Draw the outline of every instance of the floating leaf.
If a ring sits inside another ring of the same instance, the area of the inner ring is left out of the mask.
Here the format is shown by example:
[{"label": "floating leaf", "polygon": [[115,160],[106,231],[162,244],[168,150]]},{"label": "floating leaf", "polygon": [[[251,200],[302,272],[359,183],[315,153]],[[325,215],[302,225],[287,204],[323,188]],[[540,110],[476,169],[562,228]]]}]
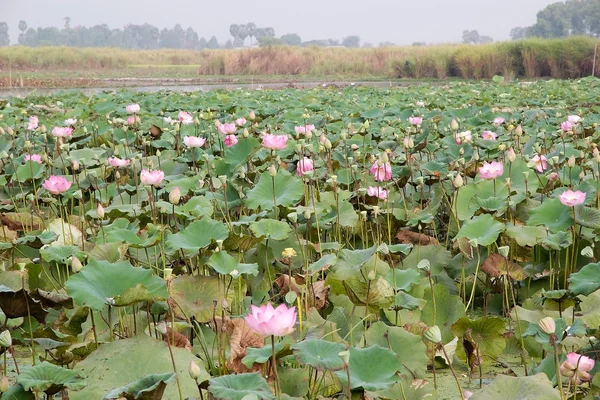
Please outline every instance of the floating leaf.
[{"label": "floating leaf", "polygon": [[211,379],[210,378],[208,390],[216,400],[238,400],[247,399],[251,397],[258,399],[270,400],[275,398],[270,389],[267,383],[261,375],[257,373],[249,373],[234,375],[226,375]]},{"label": "floating leaf", "polygon": [[258,273],[258,264],[254,263],[250,264],[246,264],[238,263],[236,259],[228,254],[226,251],[220,251],[213,254],[209,259],[207,263],[210,266],[217,272],[222,275],[239,274],[250,274],[256,276]]},{"label": "floating leaf", "polygon": [[339,354],[340,352],[344,351],[345,347],[343,344],[328,341],[320,339],[306,339],[292,346],[295,356],[300,364],[309,365],[318,370],[323,371],[329,370],[332,371],[338,370],[344,368],[344,363]]},{"label": "floating leaf", "polygon": [[547,199],[539,206],[530,210],[530,216],[526,224],[531,226],[544,225],[554,233],[566,230],[572,226],[573,222],[571,215],[570,209],[562,204],[559,199]]},{"label": "floating leaf", "polygon": [[[396,383],[399,379],[397,372],[402,370],[403,366],[396,354],[391,350],[382,347],[378,345],[374,345],[369,347],[360,349],[352,347],[349,350],[349,359],[350,381],[351,389],[362,388],[366,390],[375,391],[387,388]],[[348,385],[348,379],[346,371],[335,372],[344,385]]]},{"label": "floating leaf", "polygon": [[268,239],[279,240],[284,240],[288,238],[290,233],[291,233],[292,229],[287,223],[282,221],[271,219],[264,219],[250,224],[250,228],[255,235],[259,237],[264,237]]},{"label": "floating leaf", "polygon": [[541,399],[548,400],[559,400],[561,397],[558,391],[553,386],[545,374],[537,374],[537,375],[525,377],[514,377],[503,375],[497,375],[493,382],[480,391],[476,391],[471,398],[471,400],[537,400]]},{"label": "floating leaf", "polygon": [[226,240],[229,234],[229,231],[223,223],[208,218],[204,218],[199,221],[195,221],[191,223],[183,230],[175,234],[169,236],[166,242],[168,246],[174,249],[182,249],[196,252],[200,249],[208,246],[211,242],[211,240]]}]

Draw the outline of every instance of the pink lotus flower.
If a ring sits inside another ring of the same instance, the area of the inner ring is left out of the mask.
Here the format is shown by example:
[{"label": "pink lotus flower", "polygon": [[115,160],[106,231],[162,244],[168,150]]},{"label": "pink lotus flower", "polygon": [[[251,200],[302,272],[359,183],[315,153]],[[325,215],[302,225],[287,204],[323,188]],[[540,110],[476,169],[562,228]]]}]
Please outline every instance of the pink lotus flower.
[{"label": "pink lotus flower", "polygon": [[142,184],[147,185],[151,185],[157,187],[161,184],[164,179],[164,172],[160,170],[155,170],[150,172],[150,171],[144,169],[141,171],[140,178]]},{"label": "pink lotus flower", "polygon": [[541,173],[545,171],[548,167],[547,160],[545,156],[543,155],[535,155],[531,160],[533,163],[536,170]]},{"label": "pink lotus flower", "polygon": [[66,126],[72,126],[76,124],[78,120],[75,118],[71,118],[64,120],[65,127]]},{"label": "pink lotus flower", "polygon": [[513,148],[511,147],[508,151],[506,156],[510,163],[514,162],[516,159],[516,154]]},{"label": "pink lotus flower", "polygon": [[468,400],[473,396],[473,392],[466,390],[464,390],[463,393],[463,400]]},{"label": "pink lotus flower", "polygon": [[237,143],[238,143],[238,140],[235,135],[226,135],[224,139],[224,144],[225,144],[227,148],[229,148],[233,146]]},{"label": "pink lotus flower", "polygon": [[132,115],[127,118],[126,124],[129,125],[134,125],[136,121],[136,118]]},{"label": "pink lotus flower", "polygon": [[499,126],[503,124],[505,121],[506,120],[502,117],[496,117],[495,119],[494,117],[493,123],[495,126]]},{"label": "pink lotus flower", "polygon": [[566,132],[571,131],[573,128],[573,124],[569,121],[565,121],[560,123],[560,129]]},{"label": "pink lotus flower", "polygon": [[409,117],[409,119],[408,119],[411,124],[417,126],[422,124],[423,118],[421,117]]},{"label": "pink lotus flower", "polygon": [[56,137],[68,137],[72,136],[73,130],[73,128],[69,127],[54,127],[52,131],[52,135]]},{"label": "pink lotus flower", "polygon": [[466,132],[462,132],[455,135],[455,142],[459,145],[463,143],[471,143],[472,141],[472,136],[471,131],[464,131]]},{"label": "pink lotus flower", "polygon": [[247,122],[245,118],[242,117],[237,119],[236,118],[235,122],[239,127],[244,126]]},{"label": "pink lotus flower", "polygon": [[107,159],[108,164],[113,167],[125,167],[129,165],[131,161],[127,159],[121,159],[117,157],[111,157]]},{"label": "pink lotus flower", "polygon": [[305,157],[297,163],[297,174],[298,176],[302,176],[305,172],[313,171],[314,170],[314,166],[313,161],[309,158]]},{"label": "pink lotus flower", "polygon": [[495,179],[503,175],[504,169],[502,162],[493,161],[489,163],[483,163],[482,167],[480,167],[479,172],[480,177],[487,180],[491,179]]},{"label": "pink lotus flower", "polygon": [[30,161],[38,163],[38,164],[42,164],[42,159],[41,155],[37,154],[27,154],[24,159],[25,162]]},{"label": "pink lotus flower", "polygon": [[30,116],[29,118],[29,122],[27,126],[27,129],[30,130],[34,130],[38,127],[39,121],[37,116]]},{"label": "pink lotus flower", "polygon": [[237,129],[235,124],[233,123],[223,123],[225,124],[220,124],[218,127],[219,132],[224,135],[229,134],[235,133]]},{"label": "pink lotus flower", "polygon": [[586,198],[586,193],[578,190],[574,192],[571,190],[567,190],[559,195],[559,199],[562,204],[569,207],[573,207],[584,203]]},{"label": "pink lotus flower", "polygon": [[376,197],[383,200],[387,199],[388,195],[388,190],[386,190],[381,187],[373,187],[369,186],[367,190],[367,193],[369,196]]},{"label": "pink lotus flower", "polygon": [[554,182],[558,180],[559,178],[559,174],[555,172],[551,172],[553,173],[548,174],[547,178],[550,182]]},{"label": "pink lotus flower", "polygon": [[482,138],[486,140],[488,140],[495,141],[497,138],[497,134],[493,132],[489,131],[484,131],[482,134]]},{"label": "pink lotus flower", "polygon": [[126,108],[127,113],[131,114],[136,113],[137,113],[140,111],[140,107],[139,104],[129,104],[131,105],[127,105]]},{"label": "pink lotus flower", "polygon": [[194,122],[193,118],[189,113],[182,111],[181,110],[178,114],[178,118],[179,122],[185,125],[188,125],[193,123]]},{"label": "pink lotus flower", "polygon": [[263,336],[286,336],[293,332],[297,316],[295,307],[287,308],[286,304],[280,304],[277,308],[273,308],[270,302],[265,306],[258,307],[251,305],[251,313],[247,315],[244,319],[248,327],[257,334]]},{"label": "pink lotus flower", "polygon": [[183,139],[184,144],[188,147],[191,148],[196,148],[201,147],[205,144],[206,140],[205,138],[193,136],[185,136]]},{"label": "pink lotus flower", "polygon": [[373,176],[375,181],[385,181],[390,180],[392,176],[392,171],[391,166],[388,162],[379,164],[377,160],[370,169],[370,172]]},{"label": "pink lotus flower", "polygon": [[570,378],[572,384],[579,384],[583,381],[588,381],[592,378],[588,371],[592,370],[595,364],[594,360],[588,357],[577,354],[577,353],[572,352],[567,354],[567,359],[560,367],[560,375]]},{"label": "pink lotus flower", "polygon": [[67,181],[63,176],[55,176],[53,175],[43,182],[42,186],[49,192],[54,195],[58,195],[66,191],[72,186],[72,182]]},{"label": "pink lotus flower", "polygon": [[280,150],[285,148],[288,139],[287,135],[282,135],[266,134],[263,136],[262,145],[264,147],[273,150]]},{"label": "pink lotus flower", "polygon": [[309,125],[300,126],[296,126],[295,128],[295,132],[298,134],[305,134],[309,132],[312,132],[315,128],[314,124],[307,124]]},{"label": "pink lotus flower", "polygon": [[571,124],[577,124],[582,118],[580,116],[576,115],[569,115],[567,119]]}]

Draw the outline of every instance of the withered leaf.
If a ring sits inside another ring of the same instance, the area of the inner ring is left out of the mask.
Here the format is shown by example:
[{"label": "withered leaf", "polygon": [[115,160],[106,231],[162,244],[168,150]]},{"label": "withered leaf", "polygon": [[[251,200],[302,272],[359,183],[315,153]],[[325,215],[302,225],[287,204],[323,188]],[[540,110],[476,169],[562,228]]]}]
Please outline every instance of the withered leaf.
[{"label": "withered leaf", "polygon": [[511,279],[520,281],[526,278],[526,274],[523,268],[518,264],[508,260],[508,259],[497,253],[491,253],[488,257],[482,264],[481,269],[486,274],[491,277],[497,278],[504,275],[509,275]]},{"label": "withered leaf", "polygon": [[9,318],[16,318],[25,317],[29,315],[44,325],[46,316],[48,313],[42,306],[41,302],[36,301],[30,296],[28,292],[23,289],[16,291],[14,291],[6,286],[0,285],[0,307],[4,313]]},{"label": "withered leaf", "polygon": [[471,374],[473,374],[480,364],[481,364],[482,360],[480,353],[478,344],[474,340],[471,334],[472,330],[471,328],[467,328],[463,336],[462,342],[467,358],[467,364],[469,365]]},{"label": "withered leaf", "polygon": [[62,309],[63,307],[69,309],[73,309],[73,301],[71,297],[65,294],[53,292],[49,292],[42,290],[38,288],[30,293],[32,298],[41,302],[43,307],[48,308],[52,308],[58,310]]},{"label": "withered leaf", "polygon": [[156,139],[161,137],[162,131],[163,130],[159,127],[155,125],[153,125],[149,128],[149,132],[152,137]]},{"label": "withered leaf", "polygon": [[401,244],[409,244],[420,245],[424,246],[432,244],[439,244],[438,240],[430,236],[420,233],[411,231],[407,229],[400,229],[396,235],[397,242]]},{"label": "withered leaf", "polygon": [[191,352],[193,351],[192,346],[188,338],[184,335],[176,331],[174,331],[170,328],[167,328],[166,334],[163,335],[163,340],[167,342],[171,345],[179,348],[183,348]]}]

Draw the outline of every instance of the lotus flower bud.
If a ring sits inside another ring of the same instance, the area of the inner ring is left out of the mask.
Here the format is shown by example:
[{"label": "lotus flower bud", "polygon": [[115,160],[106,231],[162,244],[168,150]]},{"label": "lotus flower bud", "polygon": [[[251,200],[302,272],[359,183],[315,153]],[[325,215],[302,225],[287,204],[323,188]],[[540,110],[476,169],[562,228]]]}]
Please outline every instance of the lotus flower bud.
[{"label": "lotus flower bud", "polygon": [[288,220],[294,224],[296,224],[298,216],[296,212],[292,212],[287,215]]},{"label": "lotus flower bud", "polygon": [[72,163],[72,167],[73,171],[75,171],[79,170],[80,166],[80,164],[77,160],[73,160]]},{"label": "lotus flower bud", "polygon": [[506,149],[506,145],[504,144],[500,144],[498,147],[499,151],[504,151]]},{"label": "lotus flower bud", "polygon": [[255,112],[252,110],[251,110],[248,116],[248,118],[250,121],[254,121],[256,118]]},{"label": "lotus flower bud", "polygon": [[326,138],[325,140],[324,147],[328,150],[330,150],[332,148],[332,144],[329,139]]},{"label": "lotus flower bud", "polygon": [[512,147],[508,150],[507,154],[507,158],[510,163],[514,162],[516,159],[516,154],[513,148]]},{"label": "lotus flower bud", "polygon": [[331,175],[331,179],[333,183],[337,183],[337,175]]},{"label": "lotus flower bud", "polygon": [[72,258],[71,256],[71,270],[75,273],[79,272],[83,267],[82,263],[81,262],[77,257],[73,256]]},{"label": "lotus flower bud", "polygon": [[568,160],[567,165],[570,167],[568,168],[573,168],[575,165],[575,159],[574,155],[571,155]]},{"label": "lotus flower bud", "polygon": [[268,169],[268,172],[271,177],[275,177],[277,174],[277,170],[274,164],[271,164]]},{"label": "lotus flower bud", "polygon": [[453,182],[452,182],[455,187],[458,188],[462,187],[464,183],[463,179],[460,173],[459,172],[455,178],[454,178]]},{"label": "lotus flower bud", "polygon": [[366,129],[364,130],[368,130],[370,127],[370,123],[368,119],[363,125],[363,127]]},{"label": "lotus flower bud", "polygon": [[12,135],[10,136],[14,135],[14,131],[11,127],[7,127],[7,130],[8,134]]},{"label": "lotus flower bud", "polygon": [[451,124],[451,129],[455,131],[459,129],[459,125],[457,121],[454,119],[452,119]]},{"label": "lotus flower bud", "polygon": [[516,127],[515,132],[515,134],[520,137],[521,135],[522,137],[523,131],[523,130],[520,124]]},{"label": "lotus flower bud", "polygon": [[249,137],[249,132],[247,128],[244,128],[242,135],[245,138]]},{"label": "lotus flower bud", "polygon": [[550,317],[546,317],[542,319],[538,322],[538,326],[541,331],[549,335],[555,333],[556,327],[554,319]]},{"label": "lotus flower bud", "polygon": [[582,180],[585,178],[585,172],[582,170],[579,175],[579,179]]},{"label": "lotus flower bud", "polygon": [[7,376],[3,375],[1,379],[0,377],[0,393],[4,393],[4,392],[8,391],[9,387],[9,382]]},{"label": "lotus flower bud", "polygon": [[506,130],[510,132],[513,131],[515,129],[514,125],[510,124],[506,129],[508,129]]},{"label": "lotus flower bud", "polygon": [[474,154],[474,158],[477,162],[480,158],[480,156],[478,152],[475,152]]},{"label": "lotus flower bud", "polygon": [[313,136],[312,131],[308,130],[307,132],[306,130],[305,136],[307,140],[310,140],[312,137]]},{"label": "lotus flower bud", "polygon": [[105,211],[104,208],[101,203],[98,203],[97,208],[97,214],[98,218],[103,219],[105,215]]},{"label": "lotus flower bud", "polygon": [[8,348],[12,346],[12,338],[10,332],[11,331],[5,330],[0,334],[0,347],[7,348]]},{"label": "lotus flower bud", "polygon": [[119,171],[116,171],[114,174],[116,180],[119,180],[121,177],[121,175]]},{"label": "lotus flower bud", "polygon": [[180,190],[177,186],[173,188],[169,194],[169,202],[174,205],[176,205],[180,202],[181,194]]},{"label": "lotus flower bud", "polygon": [[429,327],[424,333],[424,338],[428,341],[435,344],[442,342],[442,338],[440,329],[436,324],[435,326]]},{"label": "lotus flower bud", "polygon": [[352,150],[356,150],[360,147],[356,144],[353,144],[350,146]]},{"label": "lotus flower bud", "polygon": [[311,218],[312,212],[310,209],[306,209],[303,214],[305,219],[308,220]]}]

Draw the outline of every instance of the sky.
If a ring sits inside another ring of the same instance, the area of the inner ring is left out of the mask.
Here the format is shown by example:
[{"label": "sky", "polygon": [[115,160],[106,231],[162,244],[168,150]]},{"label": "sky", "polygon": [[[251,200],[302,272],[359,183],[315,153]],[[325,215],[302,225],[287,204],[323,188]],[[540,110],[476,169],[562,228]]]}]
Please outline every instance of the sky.
[{"label": "sky", "polygon": [[362,42],[377,44],[386,40],[398,44],[410,44],[414,42],[438,43],[461,42],[462,31],[476,29],[482,35],[492,36],[496,41],[509,39],[509,32],[514,27],[534,24],[537,12],[557,0],[322,0],[257,0],[253,1],[229,0],[0,0],[0,21],[8,22],[12,41],[16,42],[19,20],[25,20],[30,27],[47,26],[63,27],[65,16],[71,17],[71,27],[79,25],[89,26],[106,23],[112,28],[119,28],[129,23],[139,24],[147,22],[161,28],[172,27],[179,22],[184,28],[191,27],[202,37],[216,35],[221,43],[230,38],[229,26],[234,23],[254,22],[259,27],[274,27],[277,36],[288,33],[298,33],[303,41],[330,38],[339,39],[351,35],[360,35]]}]

